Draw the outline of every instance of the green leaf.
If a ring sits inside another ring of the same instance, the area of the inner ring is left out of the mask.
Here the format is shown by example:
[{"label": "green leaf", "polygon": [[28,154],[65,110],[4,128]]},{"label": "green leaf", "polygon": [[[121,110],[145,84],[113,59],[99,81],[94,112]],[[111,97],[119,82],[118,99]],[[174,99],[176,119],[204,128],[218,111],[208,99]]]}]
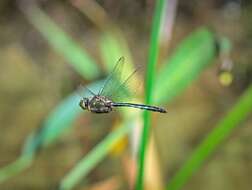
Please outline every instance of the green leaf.
[{"label": "green leaf", "polygon": [[28,8],[23,8],[23,12],[32,25],[40,32],[54,49],[62,55],[68,62],[68,63],[72,65],[74,69],[86,79],[92,79],[96,78],[99,74],[99,69],[96,64],[96,62],[91,58],[87,52],[71,39],[69,35],[68,35],[53,22],[44,12],[34,5],[29,5]]},{"label": "green leaf", "polygon": [[191,177],[204,163],[214,152],[215,150],[219,148],[221,144],[235,129],[235,128],[242,124],[240,123],[247,118],[252,111],[252,85],[246,91],[239,99],[237,103],[234,106],[220,122],[216,126],[211,133],[209,133],[205,140],[196,148],[190,157],[181,168],[169,182],[167,188],[169,190],[176,190],[181,189],[184,185]]},{"label": "green leaf", "polygon": [[198,77],[203,70],[213,62],[213,60],[218,54],[216,46],[216,39],[213,33],[208,30],[207,28],[203,27],[194,32],[183,41],[181,43],[177,48],[174,53],[170,58],[166,60],[164,64],[161,68],[156,80],[154,90],[153,89],[155,103],[162,104],[169,102],[176,96],[182,92],[190,83]]},{"label": "green leaf", "polygon": [[12,163],[0,169],[0,183],[1,183],[14,176],[30,166],[33,160],[33,157],[29,155],[21,155],[19,158]]}]

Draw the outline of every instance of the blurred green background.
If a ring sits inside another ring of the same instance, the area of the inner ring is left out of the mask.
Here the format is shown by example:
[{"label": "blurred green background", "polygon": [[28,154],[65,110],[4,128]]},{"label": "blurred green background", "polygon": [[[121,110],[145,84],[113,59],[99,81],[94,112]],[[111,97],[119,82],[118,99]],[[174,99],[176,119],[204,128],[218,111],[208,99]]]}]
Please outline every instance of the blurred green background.
[{"label": "blurred green background", "polygon": [[[101,0],[97,1],[63,0],[14,1],[2,0],[0,4],[0,161],[0,189],[89,189],[93,190],[120,189],[161,189],[250,190],[252,186],[252,127],[252,94],[250,85],[252,80],[251,47],[252,25],[251,21],[252,2],[235,0],[215,1],[154,0],[121,1]],[[86,85],[93,89],[98,89],[121,55],[125,57],[126,63],[125,73],[129,73],[135,68],[142,67],[132,88],[139,88],[138,82],[147,88],[139,90],[137,103],[146,102],[166,108],[169,113],[142,116],[142,112],[129,109],[120,109],[110,114],[97,115],[80,110],[78,106],[81,92],[77,93],[79,84]],[[141,140],[141,126],[147,126],[147,118],[152,118],[150,135],[146,137],[149,143],[145,156],[144,187],[141,187],[141,178],[137,150]]]}]

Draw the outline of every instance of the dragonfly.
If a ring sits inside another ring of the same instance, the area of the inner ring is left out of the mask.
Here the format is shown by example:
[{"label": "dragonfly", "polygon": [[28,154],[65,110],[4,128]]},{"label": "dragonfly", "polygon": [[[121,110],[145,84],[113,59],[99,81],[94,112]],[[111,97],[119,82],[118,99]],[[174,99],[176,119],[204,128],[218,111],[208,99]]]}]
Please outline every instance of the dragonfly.
[{"label": "dragonfly", "polygon": [[84,88],[92,95],[89,97],[82,97],[79,103],[79,105],[83,110],[87,110],[93,113],[110,113],[115,108],[120,107],[124,107],[140,109],[150,111],[162,113],[166,113],[167,111],[163,108],[155,106],[149,105],[140,104],[124,102],[120,102],[114,101],[113,97],[123,95],[127,96],[127,94],[125,90],[127,84],[134,74],[135,74],[136,70],[129,75],[124,81],[120,80],[124,63],[124,57],[121,57],[117,62],[115,66],[110,74],[105,81],[103,85],[100,89],[98,93],[95,93],[89,89],[85,87]]}]

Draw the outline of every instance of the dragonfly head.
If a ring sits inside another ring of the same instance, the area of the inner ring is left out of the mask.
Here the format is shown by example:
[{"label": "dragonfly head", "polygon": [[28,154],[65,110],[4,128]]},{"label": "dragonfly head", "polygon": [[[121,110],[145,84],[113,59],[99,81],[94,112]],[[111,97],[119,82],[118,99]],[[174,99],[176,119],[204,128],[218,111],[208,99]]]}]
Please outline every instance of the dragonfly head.
[{"label": "dragonfly head", "polygon": [[88,109],[88,107],[89,99],[87,98],[82,98],[79,103],[79,106],[84,110]]}]

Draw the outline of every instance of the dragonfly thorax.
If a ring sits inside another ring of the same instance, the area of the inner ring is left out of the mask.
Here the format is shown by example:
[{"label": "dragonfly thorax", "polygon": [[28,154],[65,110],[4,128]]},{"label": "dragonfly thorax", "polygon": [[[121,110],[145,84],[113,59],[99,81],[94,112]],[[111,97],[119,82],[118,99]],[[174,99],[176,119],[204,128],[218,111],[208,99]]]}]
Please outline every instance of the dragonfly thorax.
[{"label": "dragonfly thorax", "polygon": [[90,99],[84,98],[80,101],[80,107],[84,109],[84,110],[86,109],[92,112],[97,113],[108,113],[112,111],[112,101],[107,98],[108,97],[102,96],[94,96]]}]

